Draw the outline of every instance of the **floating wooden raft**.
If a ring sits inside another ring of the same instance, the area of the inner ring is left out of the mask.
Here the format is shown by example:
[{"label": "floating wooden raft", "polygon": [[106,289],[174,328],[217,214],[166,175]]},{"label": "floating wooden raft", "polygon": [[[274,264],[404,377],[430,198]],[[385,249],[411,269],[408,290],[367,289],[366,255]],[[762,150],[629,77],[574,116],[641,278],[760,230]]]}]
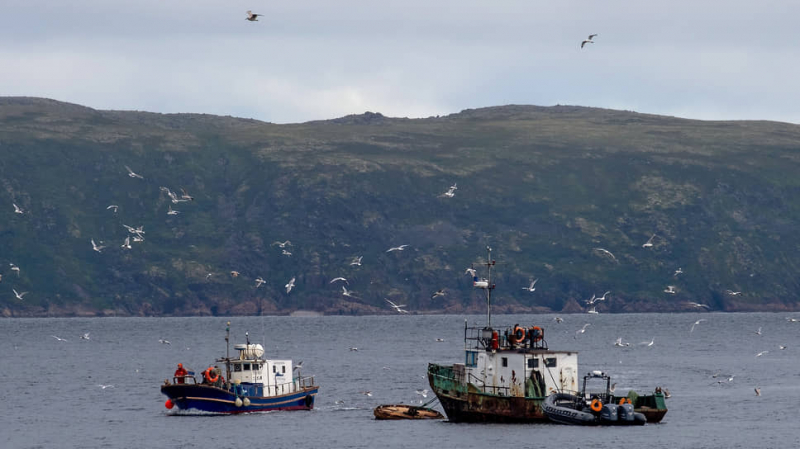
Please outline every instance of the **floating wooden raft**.
[{"label": "floating wooden raft", "polygon": [[376,419],[381,420],[414,419],[444,419],[443,415],[437,411],[432,409],[423,407],[399,404],[400,405],[380,405],[374,409],[374,415]]}]

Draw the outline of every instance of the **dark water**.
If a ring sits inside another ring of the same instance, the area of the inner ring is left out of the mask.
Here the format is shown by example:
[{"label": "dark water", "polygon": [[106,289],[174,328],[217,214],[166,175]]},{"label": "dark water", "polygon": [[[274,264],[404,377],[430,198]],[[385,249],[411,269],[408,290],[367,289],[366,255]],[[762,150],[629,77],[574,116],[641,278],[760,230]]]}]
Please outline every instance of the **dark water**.
[{"label": "dark water", "polygon": [[[555,324],[552,315],[494,316],[494,324],[542,324],[550,348],[579,350],[579,371],[606,370],[622,390],[651,391],[656,385],[670,389],[673,398],[666,400],[670,410],[662,424],[631,428],[583,428],[553,425],[490,425],[454,424],[440,421],[398,422],[374,421],[371,409],[380,404],[417,401],[416,389],[428,388],[425,376],[428,361],[453,363],[462,361],[464,319],[483,324],[483,316],[277,317],[232,318],[232,343],[243,342],[246,330],[255,342],[264,343],[269,357],[303,360],[303,374],[314,374],[321,388],[316,410],[232,416],[169,416],[158,387],[180,361],[198,372],[224,351],[225,318],[194,318],[0,319],[3,408],[0,414],[3,448],[195,448],[263,447],[278,448],[410,448],[566,447],[575,448],[768,448],[800,446],[800,356],[800,322],[787,322],[788,314],[678,314],[594,315],[564,315],[565,323]],[[632,345],[623,349],[612,345],[617,336]],[[575,331],[585,323],[593,324],[575,340]],[[690,334],[691,323],[700,318],[707,318]],[[725,375],[734,381],[716,384]],[[159,344],[159,338],[168,339],[172,345]],[[639,345],[654,338],[653,346]],[[87,331],[92,340],[79,339]],[[371,390],[372,398],[358,393]],[[754,395],[758,385],[763,396]],[[52,334],[70,341],[57,341]],[[114,384],[103,390],[100,384]]]}]

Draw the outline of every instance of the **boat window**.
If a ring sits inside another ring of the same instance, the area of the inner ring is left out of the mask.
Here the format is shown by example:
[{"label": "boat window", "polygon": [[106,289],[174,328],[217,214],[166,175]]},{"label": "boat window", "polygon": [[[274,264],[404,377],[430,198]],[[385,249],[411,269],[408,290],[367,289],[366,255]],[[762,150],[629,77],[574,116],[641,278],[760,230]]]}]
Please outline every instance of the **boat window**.
[{"label": "boat window", "polygon": [[243,369],[242,368],[241,364],[237,364],[239,363],[233,365],[234,371],[235,372],[239,372]]},{"label": "boat window", "polygon": [[271,367],[273,368],[272,371],[274,373],[276,373],[276,366],[274,365]]},{"label": "boat window", "polygon": [[286,371],[286,366],[284,366],[286,365],[282,366],[282,373],[285,373]]},{"label": "boat window", "polygon": [[507,367],[508,365],[508,361],[507,357],[502,357],[502,365],[503,367]]},{"label": "boat window", "polygon": [[545,367],[552,368],[557,366],[556,359],[557,358],[545,358]]},{"label": "boat window", "polygon": [[256,371],[260,370],[260,368],[259,364],[253,364],[252,367],[253,370]]},{"label": "boat window", "polygon": [[531,358],[527,360],[527,367],[530,368],[538,368],[539,366],[539,360],[536,358]]},{"label": "boat window", "polygon": [[250,365],[249,363],[245,363],[243,368],[245,371],[249,371],[250,369]]},{"label": "boat window", "polygon": [[476,358],[477,353],[473,351],[466,351],[466,354],[465,365],[468,366],[472,367],[477,366],[476,360],[477,356]]}]

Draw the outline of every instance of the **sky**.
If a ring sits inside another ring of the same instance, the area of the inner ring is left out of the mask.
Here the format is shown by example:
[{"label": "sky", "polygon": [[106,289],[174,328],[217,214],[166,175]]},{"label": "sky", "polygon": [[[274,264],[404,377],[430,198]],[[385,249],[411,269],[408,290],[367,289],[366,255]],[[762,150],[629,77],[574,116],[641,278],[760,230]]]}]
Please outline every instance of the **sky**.
[{"label": "sky", "polygon": [[[800,55],[797,34],[800,0],[663,1],[617,0],[142,0],[4,0],[0,6],[0,96],[45,97],[101,109],[228,115],[279,123],[293,123],[334,118],[369,111],[395,117],[418,118],[455,113],[464,109],[513,104],[590,106],[706,120],[772,120],[800,124]],[[247,9],[265,15],[256,22],[245,21]],[[598,35],[581,50],[579,46],[589,34]]]}]

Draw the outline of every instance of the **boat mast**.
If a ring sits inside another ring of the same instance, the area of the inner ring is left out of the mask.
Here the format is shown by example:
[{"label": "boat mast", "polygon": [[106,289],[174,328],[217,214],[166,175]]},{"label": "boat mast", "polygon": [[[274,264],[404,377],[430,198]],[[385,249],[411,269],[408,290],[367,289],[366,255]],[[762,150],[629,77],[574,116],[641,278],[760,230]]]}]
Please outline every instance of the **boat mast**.
[{"label": "boat mast", "polygon": [[226,376],[230,381],[230,368],[229,345],[230,326],[230,322],[229,320],[226,324],[226,334],[225,338],[226,344],[226,356],[225,360],[226,368]]},{"label": "boat mast", "polygon": [[492,268],[495,264],[495,262],[491,257],[491,247],[487,246],[487,262],[486,262],[488,274],[488,285],[486,289],[487,293],[487,327],[491,327],[491,293],[494,288],[494,285],[492,281]]}]

